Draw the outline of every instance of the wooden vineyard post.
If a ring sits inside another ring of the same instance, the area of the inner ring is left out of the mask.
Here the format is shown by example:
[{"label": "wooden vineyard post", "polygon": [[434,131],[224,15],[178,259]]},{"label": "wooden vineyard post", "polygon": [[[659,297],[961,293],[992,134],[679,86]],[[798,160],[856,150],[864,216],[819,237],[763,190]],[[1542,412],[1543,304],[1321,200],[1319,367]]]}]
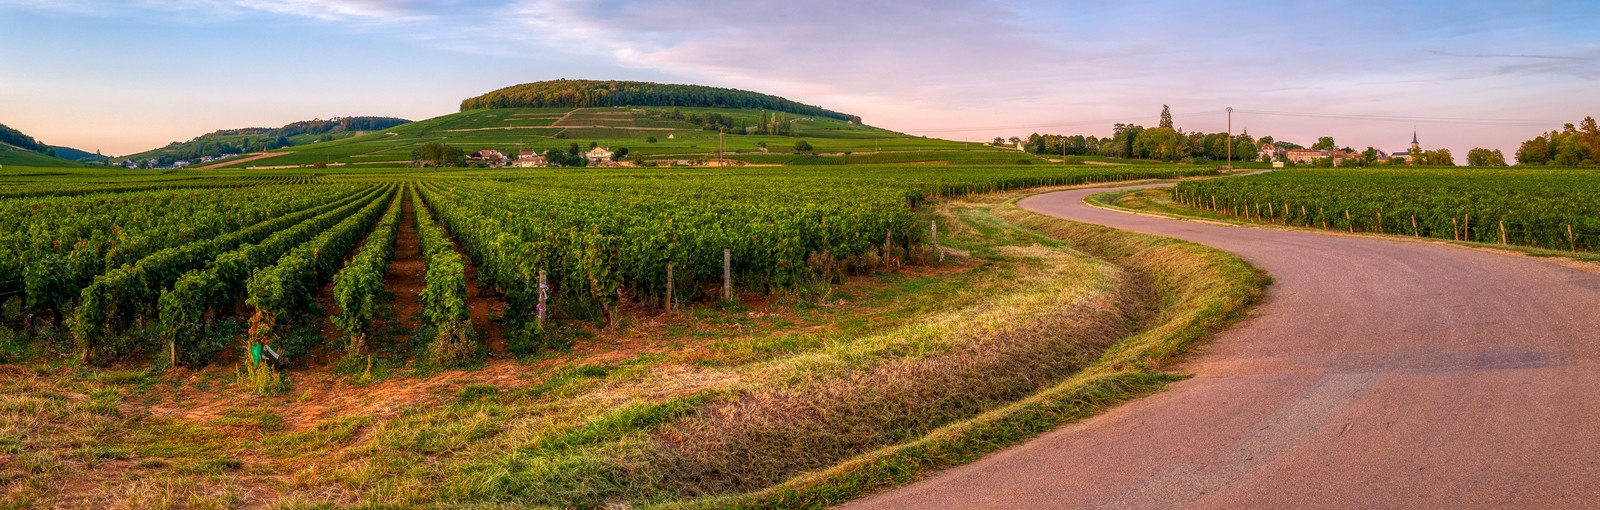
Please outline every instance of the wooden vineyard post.
[{"label": "wooden vineyard post", "polygon": [[938,242],[938,233],[936,220],[931,221],[931,234],[932,242],[938,254],[938,262],[941,263],[944,259],[944,254]]},{"label": "wooden vineyard post", "polygon": [[891,229],[886,229],[885,241],[883,247],[883,267],[888,268],[890,264],[891,249],[892,231]]},{"label": "wooden vineyard post", "polygon": [[546,271],[540,270],[538,276],[538,289],[537,318],[538,326],[542,331],[547,319],[548,284]]},{"label": "wooden vineyard post", "polygon": [[1307,207],[1303,204],[1301,208],[1302,210],[1302,217],[1305,218],[1307,227],[1311,226],[1311,221],[1309,217]]},{"label": "wooden vineyard post", "polygon": [[1217,203],[1215,195],[1211,195],[1211,210],[1216,211],[1218,210],[1217,205]]},{"label": "wooden vineyard post", "polygon": [[1276,214],[1275,215],[1274,205],[1271,201],[1267,204],[1268,206],[1268,221],[1272,221],[1275,220]]},{"label": "wooden vineyard post", "polygon": [[733,290],[731,276],[731,249],[725,248],[724,252],[723,269],[723,295],[724,301],[733,302]]},{"label": "wooden vineyard post", "polygon": [[176,368],[177,363],[176,360],[176,344],[175,339],[169,339],[169,368]]},{"label": "wooden vineyard post", "polygon": [[1463,222],[1463,240],[1467,241],[1471,241],[1470,230],[1470,214],[1465,214]]},{"label": "wooden vineyard post", "polygon": [[1325,210],[1321,207],[1319,207],[1319,217],[1322,221],[1322,229],[1327,230],[1328,228],[1327,219],[1325,215]]},{"label": "wooden vineyard post", "polygon": [[1509,244],[1508,241],[1505,225],[1503,220],[1500,220],[1499,223],[1500,239],[1500,243],[1504,245]]},{"label": "wooden vineyard post", "polygon": [[1570,251],[1576,252],[1575,239],[1574,232],[1571,224],[1567,224],[1566,227],[1569,238],[1569,243]]},{"label": "wooden vineyard post", "polygon": [[1452,217],[1453,235],[1454,240],[1460,241],[1461,239],[1460,224],[1456,219]]},{"label": "wooden vineyard post", "polygon": [[674,263],[668,261],[667,266],[666,286],[665,307],[666,312],[670,314],[673,310],[674,278]]},{"label": "wooden vineyard post", "polygon": [[1349,232],[1353,233],[1353,221],[1351,218],[1350,212],[1347,210],[1344,211],[1347,221],[1347,228]]},{"label": "wooden vineyard post", "polygon": [[1375,212],[1375,219],[1374,230],[1380,234],[1384,233],[1381,217],[1382,210],[1381,207]]},{"label": "wooden vineyard post", "polygon": [[1410,217],[1413,227],[1414,237],[1420,237],[1420,233],[1416,219],[1414,213]]}]

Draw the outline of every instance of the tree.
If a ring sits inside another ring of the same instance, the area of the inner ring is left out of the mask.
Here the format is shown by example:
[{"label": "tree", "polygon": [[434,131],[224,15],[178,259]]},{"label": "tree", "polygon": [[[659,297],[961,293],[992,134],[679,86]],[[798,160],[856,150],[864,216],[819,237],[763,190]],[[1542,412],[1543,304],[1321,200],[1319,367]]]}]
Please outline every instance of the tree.
[{"label": "tree", "polygon": [[1005,138],[996,136],[991,142],[991,145],[998,146],[1002,146],[1006,144]]},{"label": "tree", "polygon": [[1143,131],[1137,136],[1134,146],[1134,152],[1136,156],[1167,161],[1175,161],[1190,155],[1186,139],[1174,129],[1160,127]]},{"label": "tree", "polygon": [[1234,159],[1242,161],[1251,161],[1257,158],[1258,147],[1249,140],[1240,140],[1234,150]]},{"label": "tree", "polygon": [[1519,148],[1515,156],[1519,165],[1542,165],[1550,162],[1549,147],[1549,141],[1543,136],[1538,136],[1531,140],[1525,141]]},{"label": "tree", "polygon": [[794,148],[796,152],[810,152],[814,150],[813,146],[805,140],[800,140],[794,143]]},{"label": "tree", "polygon": [[611,158],[614,161],[622,161],[627,157],[629,153],[629,148],[623,147],[616,150]]},{"label": "tree", "polygon": [[428,142],[413,151],[413,161],[420,166],[445,167],[460,167],[464,165],[465,159],[465,153],[460,149],[438,142]]},{"label": "tree", "polygon": [[1139,134],[1145,130],[1142,126],[1127,124],[1115,124],[1112,137],[1101,142],[1099,149],[1100,154],[1108,157],[1129,158],[1134,156],[1134,143]]},{"label": "tree", "polygon": [[657,138],[653,136],[648,136],[645,141],[648,143],[657,143],[658,139]]},{"label": "tree", "polygon": [[1324,136],[1319,138],[1317,142],[1310,147],[1313,150],[1336,150],[1337,146],[1333,137],[1328,136]]},{"label": "tree", "polygon": [[1166,128],[1170,129],[1174,127],[1170,111],[1168,105],[1164,104],[1161,113],[1159,121],[1158,128]]},{"label": "tree", "polygon": [[1468,166],[1507,166],[1503,154],[1498,150],[1491,150],[1484,148],[1474,148],[1469,151],[1467,157],[1467,162]]}]

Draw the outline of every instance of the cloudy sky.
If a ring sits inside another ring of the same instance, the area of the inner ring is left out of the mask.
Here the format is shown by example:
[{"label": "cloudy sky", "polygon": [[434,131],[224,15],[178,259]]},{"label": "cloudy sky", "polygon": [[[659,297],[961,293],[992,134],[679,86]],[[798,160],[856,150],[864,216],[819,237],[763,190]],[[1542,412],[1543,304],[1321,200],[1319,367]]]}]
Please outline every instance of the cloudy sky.
[{"label": "cloudy sky", "polygon": [[1234,128],[1309,145],[1319,136],[1331,135],[1342,145],[1402,150],[1416,128],[1425,148],[1449,147],[1460,160],[1471,147],[1501,148],[1509,157],[1520,141],[1600,111],[1600,1],[1328,1],[1309,3],[1237,0],[1198,2],[962,1],[444,0],[0,0],[0,121],[49,143],[122,156],[222,128],[281,125],[297,120],[355,115],[425,118],[455,112],[460,100],[511,84],[558,78],[621,79],[704,84],[760,91],[863,116],[869,124],[921,135],[973,140],[1038,132],[1106,135],[1116,121],[1154,125],[1163,104],[1170,105],[1179,128],[1222,132],[1231,105]]}]

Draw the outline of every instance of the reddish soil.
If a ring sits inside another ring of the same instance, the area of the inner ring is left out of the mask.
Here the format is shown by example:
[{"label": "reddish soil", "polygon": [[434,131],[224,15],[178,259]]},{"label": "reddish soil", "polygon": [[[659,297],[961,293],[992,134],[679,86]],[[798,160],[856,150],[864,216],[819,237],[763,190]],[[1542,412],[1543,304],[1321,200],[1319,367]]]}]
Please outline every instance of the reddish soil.
[{"label": "reddish soil", "polygon": [[486,344],[494,355],[505,355],[509,353],[508,343],[504,335],[502,325],[492,319],[497,312],[502,312],[506,306],[503,297],[480,287],[477,283],[477,269],[474,264],[466,263],[465,269],[468,291],[468,306],[472,324],[477,331],[484,332],[487,336]]},{"label": "reddish soil", "polygon": [[425,289],[425,264],[422,257],[419,238],[415,225],[416,219],[413,202],[408,194],[402,205],[402,218],[398,229],[393,258],[388,267],[384,282],[385,289],[393,295],[392,306],[398,326],[408,332],[422,324],[420,294]]}]

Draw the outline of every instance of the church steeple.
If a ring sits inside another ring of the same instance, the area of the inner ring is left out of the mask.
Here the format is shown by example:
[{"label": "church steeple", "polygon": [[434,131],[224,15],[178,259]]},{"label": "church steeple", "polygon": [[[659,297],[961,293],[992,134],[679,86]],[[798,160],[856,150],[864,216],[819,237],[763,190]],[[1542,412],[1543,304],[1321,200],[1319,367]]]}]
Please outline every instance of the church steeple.
[{"label": "church steeple", "polygon": [[1417,132],[1414,130],[1412,145],[1419,145],[1418,139],[1417,136]]}]

